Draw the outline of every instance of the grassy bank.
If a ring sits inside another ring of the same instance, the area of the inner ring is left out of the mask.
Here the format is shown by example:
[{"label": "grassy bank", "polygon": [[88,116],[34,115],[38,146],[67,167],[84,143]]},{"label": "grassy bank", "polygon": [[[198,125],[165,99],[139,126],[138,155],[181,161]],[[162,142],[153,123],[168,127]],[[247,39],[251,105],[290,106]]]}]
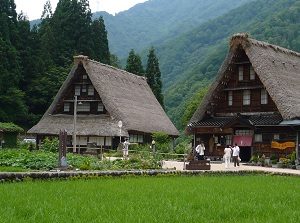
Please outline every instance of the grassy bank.
[{"label": "grassy bank", "polygon": [[141,177],[96,179],[92,180],[27,182],[0,184],[0,222],[112,222],[296,222],[300,220],[298,213],[299,207],[300,178],[296,177],[261,175],[249,175],[247,176],[208,176],[186,177]]}]

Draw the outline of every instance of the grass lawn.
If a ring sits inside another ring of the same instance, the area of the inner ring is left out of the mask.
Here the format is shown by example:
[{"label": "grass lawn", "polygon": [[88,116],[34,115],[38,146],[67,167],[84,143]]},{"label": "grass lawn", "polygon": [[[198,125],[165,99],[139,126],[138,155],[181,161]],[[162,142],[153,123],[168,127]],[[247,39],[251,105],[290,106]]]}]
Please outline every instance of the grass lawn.
[{"label": "grass lawn", "polygon": [[86,180],[64,181],[47,181],[12,183],[6,183],[0,184],[0,223],[23,222],[60,222],[88,223],[93,222],[179,222],[216,222],[220,223],[231,222],[300,222],[299,212],[300,204],[300,177],[261,175],[248,175],[246,176],[228,176],[162,177],[114,178]]}]

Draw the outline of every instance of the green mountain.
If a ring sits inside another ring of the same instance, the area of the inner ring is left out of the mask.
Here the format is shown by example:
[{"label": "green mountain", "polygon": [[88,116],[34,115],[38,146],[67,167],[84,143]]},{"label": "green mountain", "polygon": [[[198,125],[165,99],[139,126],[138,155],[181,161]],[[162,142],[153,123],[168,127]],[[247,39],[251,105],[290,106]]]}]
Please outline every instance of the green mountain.
[{"label": "green mountain", "polygon": [[[199,104],[199,94],[203,94],[203,92],[212,81],[216,75],[225,57],[228,50],[229,37],[234,34],[244,32],[250,34],[250,37],[300,52],[300,39],[299,35],[300,25],[300,2],[296,0],[258,0],[244,5],[229,12],[217,18],[199,26],[194,29],[163,44],[156,46],[156,51],[160,64],[164,86],[165,107],[169,116],[178,128],[183,129],[192,113],[193,113],[188,106],[195,107],[195,104]],[[191,113],[187,116],[185,112]],[[182,117],[186,118],[183,121]]]},{"label": "green mountain", "polygon": [[150,47],[158,45],[198,26],[203,23],[215,18],[216,18],[232,9],[254,0],[216,0],[212,1],[204,0],[151,0],[139,4],[126,11],[118,13],[114,16],[104,12],[97,12],[93,14],[93,18],[97,18],[102,15],[103,16],[108,33],[110,51],[114,54],[116,54],[119,58],[126,57],[132,48],[137,52]]}]

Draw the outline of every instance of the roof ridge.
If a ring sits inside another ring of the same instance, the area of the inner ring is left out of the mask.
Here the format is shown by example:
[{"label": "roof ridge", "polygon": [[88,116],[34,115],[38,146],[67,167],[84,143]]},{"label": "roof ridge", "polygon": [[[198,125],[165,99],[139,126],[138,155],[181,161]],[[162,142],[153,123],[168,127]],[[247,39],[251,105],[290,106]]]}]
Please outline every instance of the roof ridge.
[{"label": "roof ridge", "polygon": [[90,62],[98,64],[102,66],[103,66],[117,70],[122,73],[130,75],[132,75],[137,78],[144,79],[142,80],[147,80],[147,78],[146,77],[137,75],[121,69],[119,68],[117,68],[113,66],[99,62],[91,59],[86,59]]}]

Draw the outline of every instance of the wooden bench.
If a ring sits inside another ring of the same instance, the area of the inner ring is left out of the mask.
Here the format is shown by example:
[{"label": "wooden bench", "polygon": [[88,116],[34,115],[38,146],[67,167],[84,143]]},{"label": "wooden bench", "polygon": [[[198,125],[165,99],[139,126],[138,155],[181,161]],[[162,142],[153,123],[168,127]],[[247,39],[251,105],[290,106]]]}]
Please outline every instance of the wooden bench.
[{"label": "wooden bench", "polygon": [[192,160],[188,163],[190,164],[186,164],[186,170],[209,170],[211,169],[210,160]]}]

